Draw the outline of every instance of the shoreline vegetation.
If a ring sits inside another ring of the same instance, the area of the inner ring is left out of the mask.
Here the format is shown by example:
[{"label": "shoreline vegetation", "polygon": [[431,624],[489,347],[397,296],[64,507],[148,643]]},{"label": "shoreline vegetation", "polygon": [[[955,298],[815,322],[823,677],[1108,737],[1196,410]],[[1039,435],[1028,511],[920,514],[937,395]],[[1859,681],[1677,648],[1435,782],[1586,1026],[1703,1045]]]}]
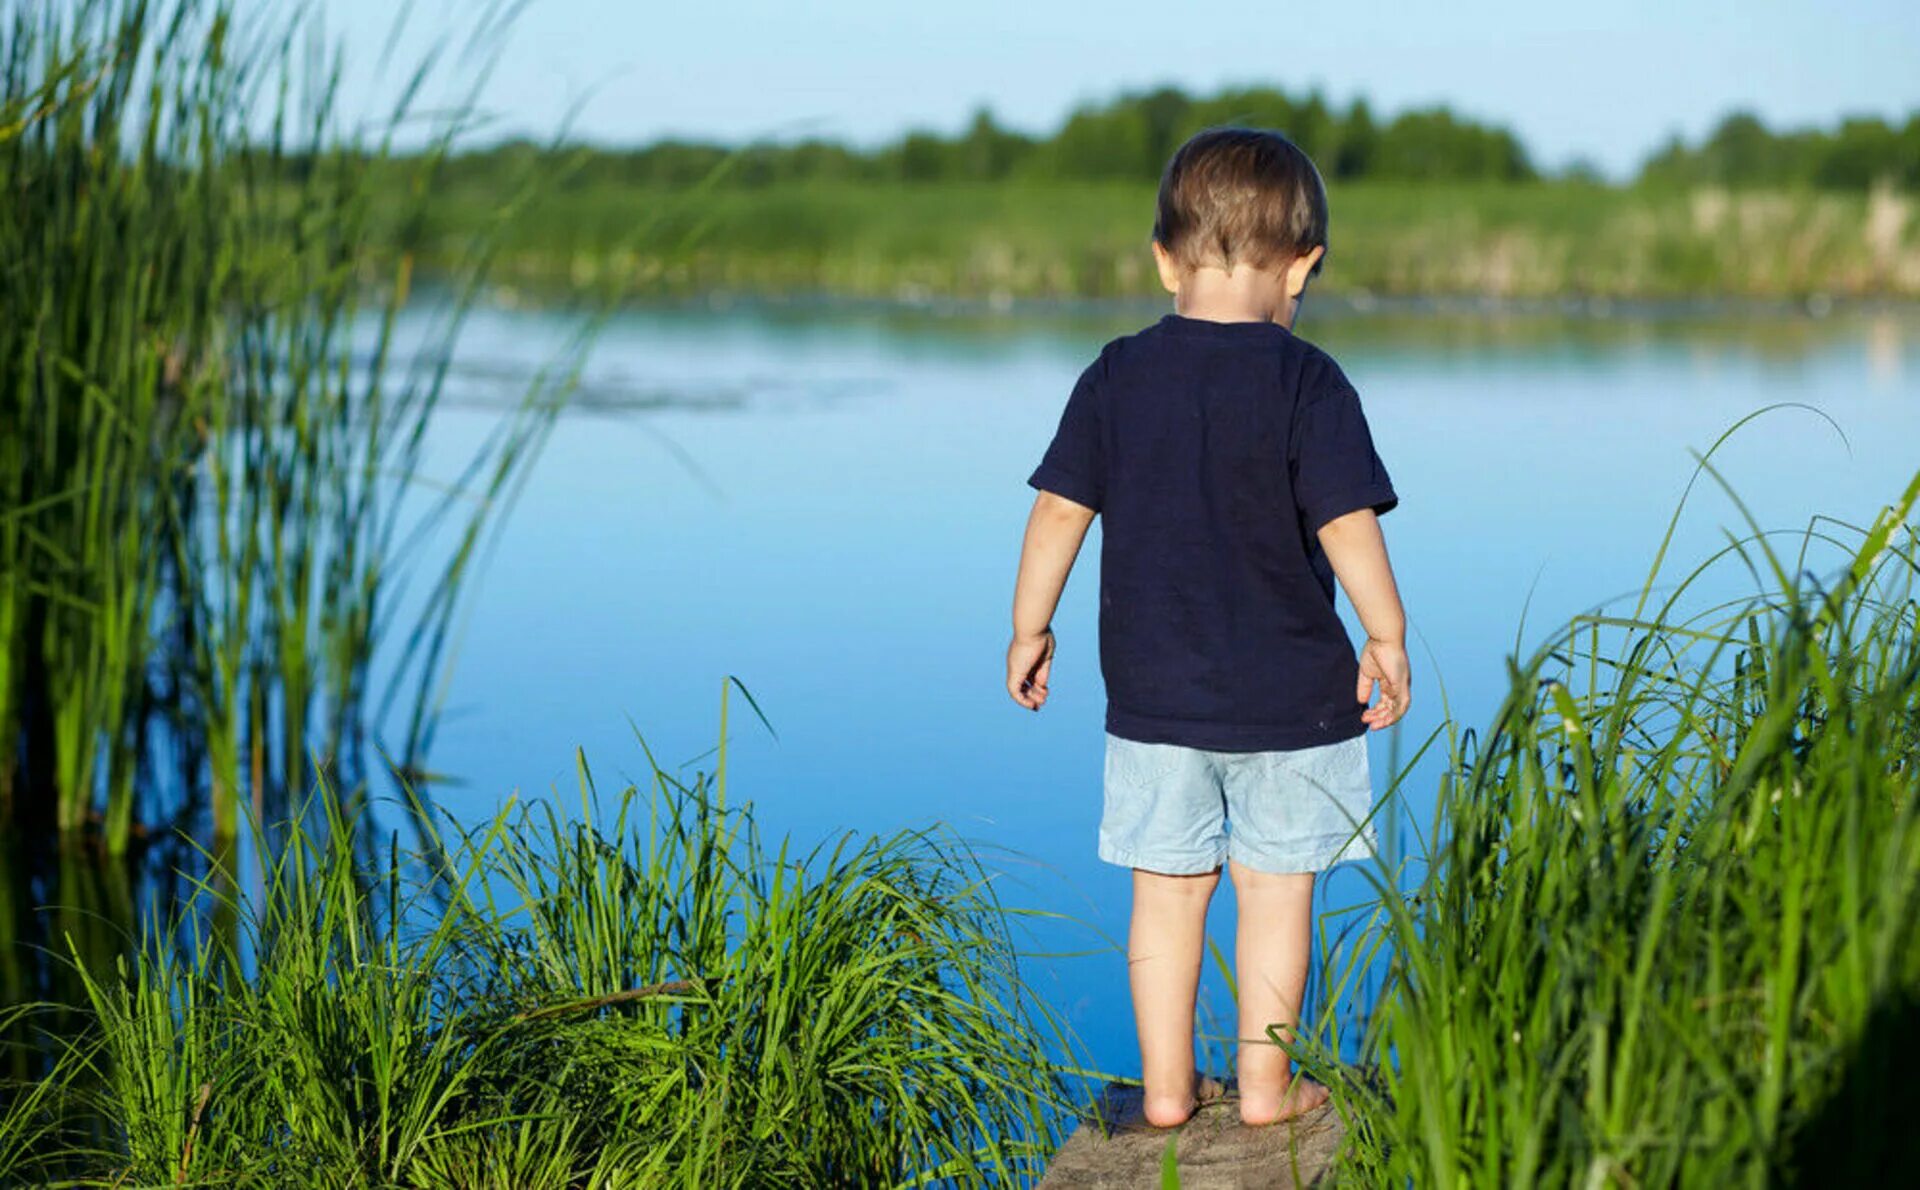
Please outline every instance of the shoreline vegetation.
[{"label": "shoreline vegetation", "polygon": [[[811,183],[728,190],[592,184],[555,186],[503,240],[494,279],[539,302],[602,292],[682,296],[718,291],[764,295],[820,295],[916,302],[953,297],[999,306],[1030,299],[1122,299],[1163,297],[1146,248],[1154,188],[1138,182],[970,183]],[[1782,301],[1819,304],[1862,299],[1920,300],[1920,197],[1887,187],[1856,193],[1602,186],[1584,182],[1538,181],[1518,183],[1333,183],[1330,261],[1311,293],[1349,299],[1488,298],[1512,301]],[[494,207],[488,189],[446,184],[421,239],[423,263],[440,268],[454,259],[440,244],[457,245]]]},{"label": "shoreline vegetation", "polygon": [[[1067,1106],[1060,1060],[1068,1045],[1047,1009],[1019,979],[1013,935],[1020,916],[999,903],[992,879],[962,842],[942,828],[831,840],[805,852],[760,837],[748,806],[727,803],[724,704],[717,766],[686,780],[662,771],[608,799],[579,760],[579,801],[509,801],[487,822],[454,824],[415,804],[407,814],[425,822],[419,847],[366,863],[371,823],[327,785],[258,848],[273,857],[253,883],[221,871],[144,926],[135,961],[91,970],[70,950],[89,1022],[39,1080],[0,1088],[0,1184],[458,1187],[486,1188],[1011,1185],[1038,1177]],[[30,1028],[60,1007],[19,1003],[0,1014]]]},{"label": "shoreline vegetation", "polygon": [[826,140],[731,145],[668,140],[639,147],[512,141],[451,156],[433,173],[435,202],[421,239],[429,263],[498,210],[502,179],[530,169],[553,179],[503,239],[499,279],[543,298],[611,286],[656,295],[724,291],[916,300],[1140,297],[1160,293],[1146,250],[1158,172],[1171,150],[1194,130],[1227,122],[1281,128],[1322,165],[1333,212],[1329,265],[1314,291],[1352,297],[1602,298],[1615,300],[1920,298],[1920,110],[1901,123],[1854,116],[1828,129],[1770,130],[1749,114],[1732,113],[1696,145],[1674,141],[1651,154],[1633,179],[1610,182],[1582,163],[1543,170],[1511,131],[1434,107],[1377,117],[1363,98],[1339,109],[1316,93],[1244,86],[1197,97],[1164,86],[1081,107],[1045,136],[1008,131],[985,109],[951,137],[918,130],[865,150]]},{"label": "shoreline vegetation", "polygon": [[[1327,954],[1326,1029],[1301,1052],[1307,1068],[1328,1082],[1349,1129],[1341,1167],[1362,1185],[1870,1185],[1899,1180],[1920,1165],[1920,1138],[1901,1116],[1920,1041],[1920,527],[1920,474],[1867,525],[1817,517],[1801,532],[1767,532],[1750,521],[1713,556],[1677,578],[1664,570],[1671,527],[1635,606],[1578,617],[1528,659],[1510,659],[1511,691],[1484,728],[1445,727],[1447,759],[1427,852],[1409,892],[1377,874],[1379,901],[1346,952]],[[1726,569],[1751,577],[1750,595],[1719,603],[1716,575]],[[1707,455],[1691,486],[1724,484]],[[1378,959],[1389,967],[1384,987],[1368,986]]]}]

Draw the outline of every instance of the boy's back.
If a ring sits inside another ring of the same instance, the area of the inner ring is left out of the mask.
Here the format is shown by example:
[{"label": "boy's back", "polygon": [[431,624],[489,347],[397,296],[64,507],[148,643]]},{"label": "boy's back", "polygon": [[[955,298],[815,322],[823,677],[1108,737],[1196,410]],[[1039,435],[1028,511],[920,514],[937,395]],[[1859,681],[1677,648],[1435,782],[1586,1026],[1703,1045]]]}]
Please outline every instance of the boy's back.
[{"label": "boy's back", "polygon": [[1272,322],[1214,322],[1171,314],[1143,332],[1111,342],[1079,379],[1052,444],[1029,483],[1099,511],[1104,522],[1101,576],[1101,661],[1109,698],[1108,731],[1129,740],[1228,751],[1296,749],[1337,742],[1363,733],[1362,705],[1354,700],[1355,657],[1334,608],[1334,573],[1315,535],[1328,520],[1364,507],[1382,514],[1397,502],[1350,383],[1327,355]]}]

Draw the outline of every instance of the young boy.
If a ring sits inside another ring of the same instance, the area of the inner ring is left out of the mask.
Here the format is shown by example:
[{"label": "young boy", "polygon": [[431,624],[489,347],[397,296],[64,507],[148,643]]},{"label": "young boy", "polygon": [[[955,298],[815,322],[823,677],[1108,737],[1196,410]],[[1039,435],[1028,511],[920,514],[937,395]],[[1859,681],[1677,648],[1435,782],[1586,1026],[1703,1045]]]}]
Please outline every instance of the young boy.
[{"label": "young boy", "polygon": [[[1332,358],[1290,333],[1306,283],[1318,271],[1327,243],[1326,191],[1311,160],[1277,132],[1219,128],[1196,135],[1174,154],[1161,181],[1152,251],[1176,313],[1108,345],[1080,377],[1038,470],[1017,581],[1006,685],[1015,702],[1036,712],[1048,699],[1056,603],[1093,517],[1105,516],[1100,588],[1100,656],[1109,702],[1100,857],[1134,870],[1128,956],[1149,1123],[1180,1125],[1214,1089],[1195,1076],[1192,1033],[1207,906],[1225,861],[1238,898],[1239,1110],[1246,1124],[1270,1124],[1320,1107],[1327,1090],[1300,1077],[1268,1031],[1288,1040],[1299,1016],[1310,952],[1313,873],[1369,852],[1371,791],[1364,734],[1396,723],[1410,705],[1404,615],[1376,517],[1398,503],[1353,389]],[[1333,604],[1336,575],[1368,636],[1357,659]]]}]

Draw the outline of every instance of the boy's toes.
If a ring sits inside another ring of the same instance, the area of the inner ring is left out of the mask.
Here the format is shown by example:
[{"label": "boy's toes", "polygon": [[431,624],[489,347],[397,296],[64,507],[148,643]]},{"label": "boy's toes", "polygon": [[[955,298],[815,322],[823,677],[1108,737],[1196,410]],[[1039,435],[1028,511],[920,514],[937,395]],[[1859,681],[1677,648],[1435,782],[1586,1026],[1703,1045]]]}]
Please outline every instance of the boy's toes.
[{"label": "boy's toes", "polygon": [[1290,1093],[1284,1107],[1283,1118],[1294,1118],[1314,1112],[1328,1103],[1330,1096],[1328,1088],[1317,1082],[1303,1077],[1294,1079],[1289,1089]]}]

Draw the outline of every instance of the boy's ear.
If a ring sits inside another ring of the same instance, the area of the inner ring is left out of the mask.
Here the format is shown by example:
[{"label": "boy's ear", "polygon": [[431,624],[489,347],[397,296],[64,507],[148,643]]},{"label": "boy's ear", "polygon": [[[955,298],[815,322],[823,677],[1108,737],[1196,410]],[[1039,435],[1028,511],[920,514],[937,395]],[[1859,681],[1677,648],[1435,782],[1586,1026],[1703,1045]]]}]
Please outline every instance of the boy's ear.
[{"label": "boy's ear", "polygon": [[1286,290],[1288,298],[1299,298],[1315,269],[1325,253],[1325,246],[1316,246],[1306,253],[1294,259],[1287,268]]},{"label": "boy's ear", "polygon": [[1160,279],[1166,291],[1173,295],[1178,293],[1181,276],[1180,266],[1161,243],[1155,239],[1152,243],[1152,251]]}]

